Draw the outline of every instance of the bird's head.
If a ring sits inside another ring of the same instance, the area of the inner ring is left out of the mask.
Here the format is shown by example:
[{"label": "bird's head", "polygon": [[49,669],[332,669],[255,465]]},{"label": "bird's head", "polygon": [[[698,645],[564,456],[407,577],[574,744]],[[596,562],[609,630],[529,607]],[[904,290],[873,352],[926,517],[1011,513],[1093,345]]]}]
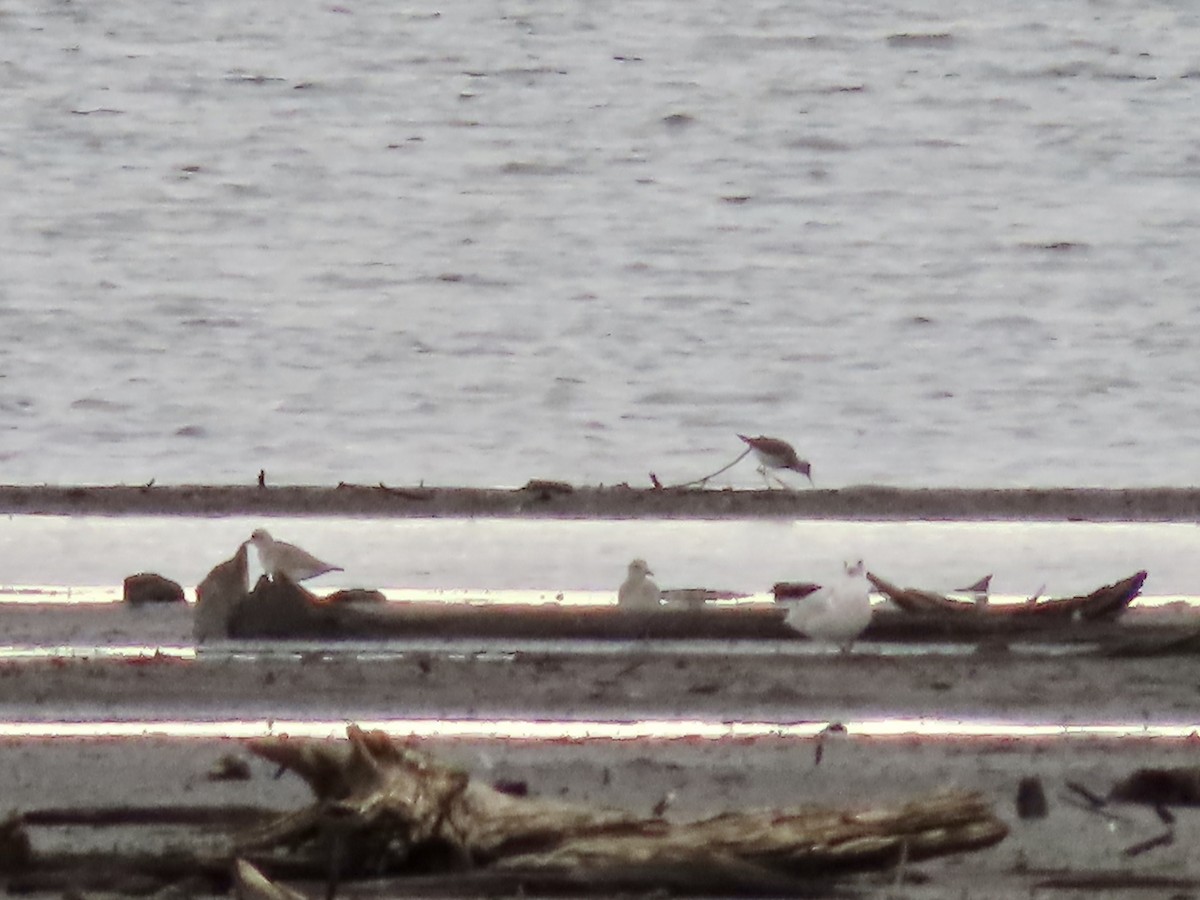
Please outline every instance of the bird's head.
[{"label": "bird's head", "polygon": [[815,486],[811,474],[811,465],[808,460],[798,459],[788,467],[803,475],[809,480],[811,485]]},{"label": "bird's head", "polygon": [[865,571],[865,566],[864,562],[861,558],[853,561],[844,561],[844,567],[846,575],[852,577],[858,577],[863,575]]},{"label": "bird's head", "polygon": [[269,545],[273,540],[268,531],[262,528],[258,528],[252,532],[249,542],[257,547]]},{"label": "bird's head", "polygon": [[630,562],[628,570],[631,575],[638,574],[645,576],[654,574],[649,568],[645,560],[638,558]]}]

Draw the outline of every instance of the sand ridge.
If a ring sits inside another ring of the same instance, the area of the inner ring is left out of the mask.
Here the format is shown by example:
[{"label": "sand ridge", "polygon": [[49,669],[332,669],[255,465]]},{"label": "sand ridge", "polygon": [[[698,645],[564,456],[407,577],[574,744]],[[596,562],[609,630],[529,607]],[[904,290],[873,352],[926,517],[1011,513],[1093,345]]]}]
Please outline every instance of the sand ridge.
[{"label": "sand ridge", "polygon": [[985,520],[1023,519],[1045,521],[1200,521],[1200,488],[1001,488],[989,489],[943,488],[905,489],[874,485],[853,486],[838,489],[756,490],[633,487],[625,484],[609,486],[576,486],[561,482],[534,480],[517,489],[339,484],[335,486],[171,485],[49,486],[0,485],[0,514],[52,514],[217,516],[247,514],[318,516],[600,518],[755,518]]}]

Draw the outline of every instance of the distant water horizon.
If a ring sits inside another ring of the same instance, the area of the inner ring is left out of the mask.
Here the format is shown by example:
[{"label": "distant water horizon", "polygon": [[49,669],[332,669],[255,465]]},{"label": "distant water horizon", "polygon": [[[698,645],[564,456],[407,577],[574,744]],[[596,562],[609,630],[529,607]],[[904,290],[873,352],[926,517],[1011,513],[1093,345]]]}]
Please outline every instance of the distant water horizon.
[{"label": "distant water horizon", "polygon": [[[1200,77],[1200,10],[1178,3],[1126,8],[1078,0],[1047,6],[913,0],[855,4],[649,0],[635,18],[597,4],[405,6],[374,0],[318,6],[214,0],[200,7],[120,1],[12,9],[0,17],[4,275],[0,296],[0,483],[18,484],[247,484],[263,469],[272,484],[520,486],[533,477],[587,484],[678,484],[709,474],[741,453],[737,432],[788,439],[811,464],[817,487],[1181,487],[1200,484],[1200,406],[1193,337],[1200,328],[1200,154],[1191,125]],[[749,459],[709,486],[761,486]]]},{"label": "distant water horizon", "polygon": [[[318,591],[363,587],[421,590],[548,591],[616,591],[634,557],[646,559],[663,589],[701,588],[747,594],[767,593],[779,581],[823,581],[841,574],[845,560],[862,558],[870,571],[895,583],[948,592],[992,574],[991,590],[998,595],[1073,596],[1148,570],[1147,595],[1200,595],[1193,563],[1200,535],[1195,522],[995,522],[640,519],[517,519],[325,517],[279,517],[245,514],[206,517],[65,515],[4,517],[0,535],[4,586],[113,586],[135,572],[156,572],[193,588],[216,565],[232,556],[255,528],[266,526],[274,537],[294,543],[343,568],[306,583]],[[250,552],[251,579],[258,578],[258,557]]]}]

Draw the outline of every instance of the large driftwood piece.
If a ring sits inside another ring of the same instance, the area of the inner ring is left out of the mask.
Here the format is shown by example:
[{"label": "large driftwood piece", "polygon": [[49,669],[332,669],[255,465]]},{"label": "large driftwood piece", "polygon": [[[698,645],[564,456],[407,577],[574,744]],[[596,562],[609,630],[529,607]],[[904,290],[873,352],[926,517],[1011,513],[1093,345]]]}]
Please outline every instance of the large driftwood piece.
[{"label": "large driftwood piece", "polygon": [[[714,606],[700,602],[715,592],[689,588],[675,605],[641,612],[610,606],[579,607],[548,605],[406,602],[381,604],[379,591],[355,589],[320,598],[281,574],[273,580],[264,576],[249,590],[246,545],[241,545],[234,557],[215,566],[198,587],[193,630],[198,642],[224,638],[258,640],[284,639],[321,641],[452,638],[494,641],[533,639],[582,640],[798,640],[798,635],[784,623],[785,608],[776,605]],[[877,609],[863,637],[867,640],[963,640],[1034,635],[1040,640],[1095,643],[1127,642],[1130,632],[1116,620],[1140,591],[1146,574],[1142,572],[1079,597],[1052,599],[1024,605],[1010,604],[985,608],[925,591],[901,588],[869,573],[875,586],[893,601],[897,609]],[[1120,648],[1114,653],[1194,652],[1196,641],[1177,647],[1179,626],[1151,629],[1141,626],[1138,647]],[[814,590],[815,584],[776,584],[776,597],[798,597]],[[1190,641],[1194,626],[1186,633]]]},{"label": "large driftwood piece", "polygon": [[229,636],[229,622],[234,611],[247,595],[248,579],[247,545],[242,543],[232,558],[216,565],[196,588],[197,601],[193,616],[193,633],[196,640],[200,642],[215,638],[223,638]]},{"label": "large driftwood piece", "polygon": [[216,565],[197,587],[197,603],[194,611],[193,634],[198,642],[224,638],[313,639],[333,639],[374,634],[376,618],[367,610],[359,610],[357,601],[368,599],[377,604],[382,595],[377,592],[361,590],[340,591],[328,598],[319,598],[281,572],[272,579],[263,574],[251,591],[248,585],[247,544],[242,544],[233,557]]},{"label": "large driftwood piece", "polygon": [[1087,594],[1069,597],[1032,600],[1024,604],[1008,604],[981,607],[970,601],[958,600],[929,591],[900,587],[873,573],[867,573],[867,577],[874,587],[904,611],[918,615],[959,617],[963,619],[1010,625],[1041,626],[1073,621],[1106,621],[1119,617],[1140,593],[1148,574],[1144,570],[1119,581],[1100,587]]},{"label": "large driftwood piece", "polygon": [[[332,886],[370,878],[393,894],[507,896],[522,892],[592,894],[663,889],[679,895],[780,896],[828,895],[827,881],[848,873],[985,847],[1000,841],[1008,831],[978,795],[959,792],[933,795],[889,808],[859,810],[805,809],[735,812],[685,824],[552,800],[510,796],[382,733],[349,728],[349,742],[273,739],[254,742],[253,751],[306,779],[316,802],[295,812],[281,814],[240,807],[198,808],[115,807],[111,809],[35,810],[0,823],[0,871],[10,892],[62,892],[69,889],[146,893],[189,879],[219,893],[234,886],[240,895],[255,900],[294,900],[295,895],[270,883],[279,878]],[[109,827],[150,822],[203,828],[250,827],[237,841],[223,836],[219,848],[177,848],[173,850],[38,851],[27,833],[33,826]]]},{"label": "large driftwood piece", "polygon": [[396,744],[383,732],[367,732],[351,725],[348,745],[280,738],[251,742],[251,751],[305,778],[318,803],[247,835],[242,844],[246,849],[260,849],[281,844],[296,845],[324,832],[378,832],[376,839],[407,856],[413,849],[436,847],[451,852],[464,866],[486,864],[521,849],[550,847],[568,837],[590,835],[610,829],[646,827],[647,821],[631,813],[595,809],[554,801],[512,797],[418,751]]},{"label": "large driftwood piece", "polygon": [[[432,865],[459,872],[481,868],[522,875],[529,886],[603,882],[609,886],[709,890],[717,883],[729,892],[799,890],[813,878],[891,866],[903,859],[915,860],[990,846],[1005,837],[1007,828],[976,793],[941,793],[891,808],[850,811],[826,809],[769,810],[726,814],[686,824],[549,800],[508,796],[414,749],[398,745],[382,733],[350,727],[348,744],[277,738],[252,743],[253,752],[304,777],[317,799],[311,806],[246,836],[240,849],[250,852],[285,846],[316,859],[336,858],[343,875],[380,874],[402,870],[428,871]],[[270,871],[270,859],[258,857]]]}]

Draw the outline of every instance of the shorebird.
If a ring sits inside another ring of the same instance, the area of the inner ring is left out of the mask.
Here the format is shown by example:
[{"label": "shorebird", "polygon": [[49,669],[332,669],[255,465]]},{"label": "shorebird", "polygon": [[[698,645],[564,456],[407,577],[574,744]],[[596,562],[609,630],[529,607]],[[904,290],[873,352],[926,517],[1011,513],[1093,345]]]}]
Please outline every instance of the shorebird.
[{"label": "shorebird", "polygon": [[253,532],[248,542],[256,548],[262,568],[273,580],[281,573],[287,576],[294,583],[334,571],[342,571],[341,567],[326,563],[300,548],[290,543],[275,540],[265,529],[259,528]]},{"label": "shorebird", "polygon": [[844,577],[799,600],[786,601],[790,607],[785,616],[785,624],[814,640],[836,643],[845,654],[871,621],[871,608],[863,561],[859,559],[854,564],[846,563]]},{"label": "shorebird", "polygon": [[618,590],[618,603],[620,608],[637,610],[654,609],[660,605],[661,592],[656,583],[646,576],[654,574],[643,559],[635,559],[629,564],[627,577]]},{"label": "shorebird", "polygon": [[[780,439],[763,436],[750,437],[740,434],[736,435],[753,450],[760,464],[758,469],[769,489],[768,470],[787,469],[795,471],[805,476],[813,484],[810,462],[800,458],[791,444]],[[793,489],[787,483],[772,475],[784,488]]]}]

